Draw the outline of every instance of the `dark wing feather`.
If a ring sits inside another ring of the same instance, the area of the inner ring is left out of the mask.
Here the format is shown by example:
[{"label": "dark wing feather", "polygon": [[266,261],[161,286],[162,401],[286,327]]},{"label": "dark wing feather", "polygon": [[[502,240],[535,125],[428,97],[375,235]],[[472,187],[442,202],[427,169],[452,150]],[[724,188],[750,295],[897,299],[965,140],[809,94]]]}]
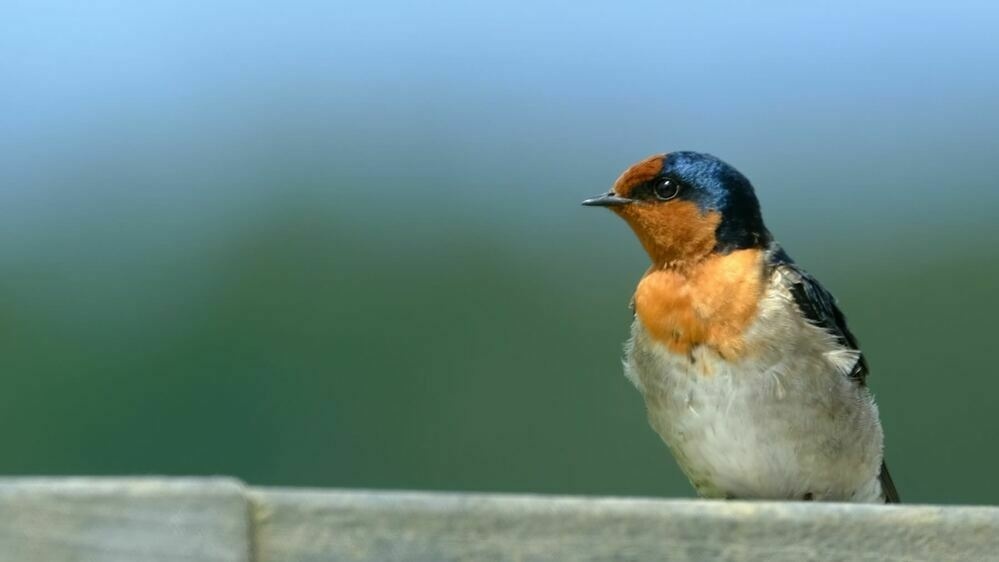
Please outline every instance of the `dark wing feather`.
[{"label": "dark wing feather", "polygon": [[[768,255],[768,262],[772,268],[783,268],[791,282],[790,291],[799,309],[809,322],[824,329],[836,338],[840,345],[858,352],[858,360],[847,376],[861,385],[866,385],[866,378],[869,372],[867,361],[860,349],[856,338],[847,326],[845,316],[837,305],[833,296],[812,276],[795,264],[783,249],[774,243]],[[887,467],[883,460],[879,477],[886,503],[900,503],[900,499]]]},{"label": "dark wing feather", "polygon": [[784,250],[775,244],[768,256],[771,267],[785,269],[792,282],[790,290],[799,309],[809,322],[824,329],[836,338],[843,347],[857,351],[859,357],[848,376],[862,385],[866,384],[866,378],[869,372],[867,361],[859,348],[858,342],[847,326],[845,317],[837,305],[833,296],[813,277],[794,263]]}]

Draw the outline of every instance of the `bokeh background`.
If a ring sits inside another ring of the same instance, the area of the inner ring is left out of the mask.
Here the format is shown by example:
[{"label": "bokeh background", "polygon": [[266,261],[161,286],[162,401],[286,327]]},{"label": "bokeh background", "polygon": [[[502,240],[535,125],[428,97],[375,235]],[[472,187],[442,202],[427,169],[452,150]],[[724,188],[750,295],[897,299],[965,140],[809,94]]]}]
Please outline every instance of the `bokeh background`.
[{"label": "bokeh background", "polygon": [[624,167],[652,153],[678,149],[710,150],[743,170],[757,187],[769,225],[793,255],[837,294],[869,357],[886,430],[889,463],[904,500],[911,502],[998,503],[997,372],[999,156],[999,9],[987,3],[911,3],[585,2],[388,2],[3,2],[0,12],[0,474],[231,474],[256,484],[690,497],[692,491],[645,420],[641,400],[621,374],[620,357],[630,318],[626,303],[647,261],[622,222],[578,202],[607,188]]}]

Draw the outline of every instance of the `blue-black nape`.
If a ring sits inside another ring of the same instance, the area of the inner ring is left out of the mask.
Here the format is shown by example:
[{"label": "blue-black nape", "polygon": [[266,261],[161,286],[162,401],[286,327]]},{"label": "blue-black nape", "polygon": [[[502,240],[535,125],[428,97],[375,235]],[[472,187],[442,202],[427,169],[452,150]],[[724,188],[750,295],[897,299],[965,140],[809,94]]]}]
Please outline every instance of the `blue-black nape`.
[{"label": "blue-black nape", "polygon": [[752,186],[748,179],[732,166],[709,154],[686,151],[668,153],[663,164],[662,175],[678,180],[683,186],[678,197],[696,203],[704,213],[712,211],[721,213],[721,221],[716,232],[717,245],[716,251],[726,252],[747,248],[762,248],[769,244],[771,237],[763,222],[759,204]]}]

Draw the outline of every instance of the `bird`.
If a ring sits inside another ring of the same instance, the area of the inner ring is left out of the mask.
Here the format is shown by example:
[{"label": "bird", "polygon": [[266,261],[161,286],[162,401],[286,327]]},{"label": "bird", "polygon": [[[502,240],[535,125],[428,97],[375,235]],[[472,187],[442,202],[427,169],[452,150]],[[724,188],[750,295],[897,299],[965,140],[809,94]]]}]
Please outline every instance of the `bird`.
[{"label": "bird", "polygon": [[624,355],[624,374],[643,396],[648,422],[665,443],[700,497],[722,499],[899,503],[899,496],[883,457],[884,438],[878,410],[867,383],[869,365],[832,294],[794,261],[765,227],[758,198],[750,181],[734,167],[709,153],[678,151],[650,156],[623,171],[609,192],[583,201],[582,205],[608,208],[628,224],[652,262],[632,296],[633,320]]}]

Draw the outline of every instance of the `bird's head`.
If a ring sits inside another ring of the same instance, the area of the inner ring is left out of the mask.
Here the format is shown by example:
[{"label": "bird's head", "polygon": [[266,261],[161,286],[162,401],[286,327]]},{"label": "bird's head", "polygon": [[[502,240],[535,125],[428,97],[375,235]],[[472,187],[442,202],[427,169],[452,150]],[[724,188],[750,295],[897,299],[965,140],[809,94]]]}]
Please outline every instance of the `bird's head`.
[{"label": "bird's head", "polygon": [[764,247],[770,242],[770,235],[763,223],[758,201],[749,180],[730,165],[709,154],[685,151],[652,156],[628,168],[618,179],[609,193],[585,200],[582,205],[608,207],[625,220],[631,227],[654,263],[660,265],[696,262],[714,253],[728,253],[739,249]]}]

